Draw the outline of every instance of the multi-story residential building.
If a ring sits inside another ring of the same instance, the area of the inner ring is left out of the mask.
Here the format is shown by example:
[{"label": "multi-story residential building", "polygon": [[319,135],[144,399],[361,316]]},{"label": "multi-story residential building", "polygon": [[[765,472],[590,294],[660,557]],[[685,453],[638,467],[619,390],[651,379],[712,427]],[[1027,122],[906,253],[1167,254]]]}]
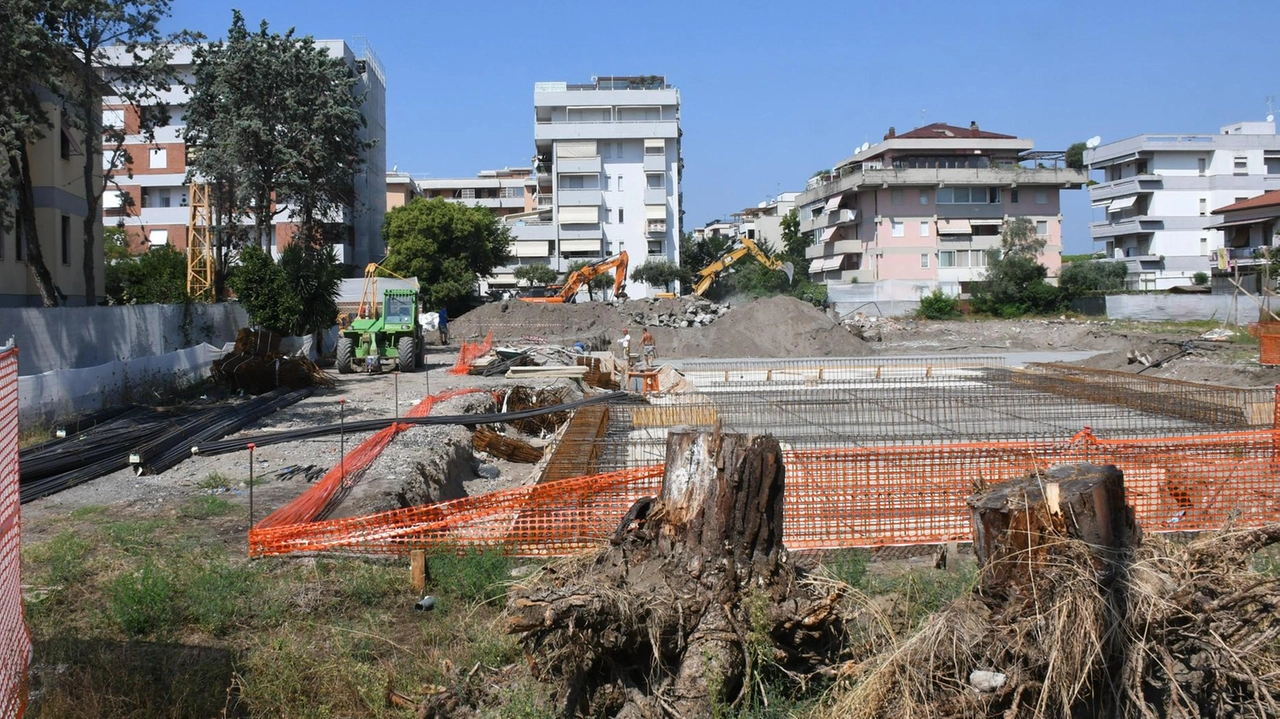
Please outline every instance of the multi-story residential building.
[{"label": "multi-story residential building", "polygon": [[815,175],[798,199],[801,232],[813,242],[807,251],[812,279],[825,281],[834,302],[873,299],[912,300],[938,287],[953,296],[968,293],[973,282],[982,280],[988,250],[999,247],[1001,227],[1011,218],[1027,216],[1046,245],[1039,259],[1055,277],[1061,263],[1062,236],[1059,191],[1083,186],[1087,177],[1082,170],[1066,168],[1064,152],[1035,152],[1033,140],[981,130],[975,122],[964,128],[936,122],[899,135],[892,127],[879,144],[866,144],[831,171]]},{"label": "multi-story residential building", "polygon": [[421,193],[418,189],[416,182],[410,174],[401,172],[394,169],[386,173],[386,209],[389,210],[406,205],[415,198],[421,197]]},{"label": "multi-story residential building", "polygon": [[[168,124],[158,129],[150,143],[139,134],[140,114],[151,110],[125,104],[119,96],[104,97],[103,126],[122,128],[127,137],[125,146],[132,161],[127,168],[116,169],[114,188],[103,196],[104,222],[123,225],[135,251],[167,243],[182,251],[187,247],[190,216],[183,114],[190,90],[176,84],[156,98],[169,112]],[[341,212],[341,221],[348,226],[345,242],[335,247],[342,262],[357,269],[384,256],[381,227],[387,204],[386,164],[385,77],[377,56],[366,46],[355,50],[342,40],[316,40],[316,45],[345,63],[357,80],[355,91],[363,96],[362,112],[366,122],[354,140],[373,141],[373,146],[363,152],[363,165],[353,179],[354,203]],[[193,81],[193,47],[178,48],[171,61],[178,77],[188,84]],[[274,249],[278,252],[291,240],[295,227],[285,212],[274,224]],[[130,54],[122,50],[112,55],[114,65],[130,61]]]},{"label": "multi-story residential building", "polygon": [[[72,306],[85,305],[84,258],[84,220],[87,210],[84,188],[84,135],[73,127],[61,111],[62,101],[50,92],[42,91],[42,104],[52,125],[43,138],[27,145],[35,203],[36,229],[44,264],[50,273],[61,303]],[[9,217],[0,217],[0,307],[41,306],[41,299],[29,263],[24,233],[17,217],[15,203],[9,203]],[[96,223],[94,249],[94,282],[98,295],[102,294],[104,286],[104,267],[100,223]]]},{"label": "multi-story residential building", "polygon": [[768,201],[763,201],[755,207],[746,208],[733,215],[737,226],[736,235],[750,239],[769,251],[780,252],[784,249],[783,245],[781,224],[783,218],[795,208],[796,200],[800,193],[796,192],[785,192]]},{"label": "multi-story residential building", "polygon": [[1265,122],[1243,122],[1223,127],[1218,134],[1144,134],[1092,148],[1084,156],[1089,169],[1102,175],[1090,189],[1090,198],[1099,219],[1091,224],[1091,236],[1109,258],[1126,261],[1130,286],[1135,289],[1158,290],[1190,283],[1195,273],[1210,271],[1210,258],[1226,245],[1223,231],[1210,228],[1212,209],[1250,199],[1270,189],[1280,189],[1280,139],[1270,118]]},{"label": "multi-story residential building", "polygon": [[[575,260],[600,259],[626,250],[633,268],[653,258],[678,262],[680,230],[680,93],[660,76],[597,77],[590,83],[540,82],[534,87],[537,207],[550,207],[550,225],[529,225],[519,233],[515,255],[523,261],[544,261],[561,270]],[[630,282],[627,290],[632,298],[648,296],[655,290],[644,283]]]},{"label": "multi-story residential building", "polygon": [[439,198],[467,205],[477,205],[489,208],[494,214],[500,217],[508,215],[529,212],[536,209],[536,186],[532,168],[508,168],[481,171],[475,178],[422,178],[414,181],[419,193],[426,199]]}]

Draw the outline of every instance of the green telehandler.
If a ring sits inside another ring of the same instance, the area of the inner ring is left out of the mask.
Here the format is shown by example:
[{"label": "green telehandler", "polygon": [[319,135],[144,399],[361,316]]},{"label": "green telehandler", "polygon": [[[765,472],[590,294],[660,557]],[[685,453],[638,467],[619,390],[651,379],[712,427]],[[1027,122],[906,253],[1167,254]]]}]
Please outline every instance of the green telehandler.
[{"label": "green telehandler", "polygon": [[366,268],[364,288],[357,315],[347,326],[341,328],[336,349],[336,368],[341,375],[356,371],[381,372],[383,361],[392,361],[400,371],[411,372],[421,366],[424,348],[418,310],[418,291],[411,289],[388,289],[381,295],[382,303],[377,303],[377,264],[371,264]]}]

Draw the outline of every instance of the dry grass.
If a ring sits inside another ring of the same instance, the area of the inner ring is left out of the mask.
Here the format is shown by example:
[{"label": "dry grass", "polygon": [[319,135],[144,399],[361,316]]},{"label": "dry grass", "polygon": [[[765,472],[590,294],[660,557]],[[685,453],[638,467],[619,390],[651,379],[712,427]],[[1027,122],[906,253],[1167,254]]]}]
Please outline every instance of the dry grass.
[{"label": "dry grass", "polygon": [[[891,635],[889,620],[877,617],[883,648],[877,657],[845,665],[841,684],[812,716],[873,717],[1022,717],[1116,715],[1150,717],[1201,716],[1275,717],[1280,693],[1280,577],[1256,571],[1254,551],[1280,539],[1280,530],[1223,533],[1180,545],[1156,538],[1097,572],[1087,545],[1066,539],[1031,573],[1035,579],[1023,594],[994,598],[970,594],[949,604],[904,640]],[[974,670],[996,671],[1008,677],[1002,688],[981,694],[970,685]],[[1103,588],[1107,577],[1115,578],[1112,592]]]}]

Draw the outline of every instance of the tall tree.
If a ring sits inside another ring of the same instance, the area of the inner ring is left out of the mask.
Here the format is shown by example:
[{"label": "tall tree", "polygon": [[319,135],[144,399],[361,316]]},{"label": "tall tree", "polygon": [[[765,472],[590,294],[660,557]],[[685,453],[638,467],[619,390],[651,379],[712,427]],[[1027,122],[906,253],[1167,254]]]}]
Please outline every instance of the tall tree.
[{"label": "tall tree", "polygon": [[1047,238],[1037,235],[1035,223],[1029,217],[1017,217],[1007,222],[1001,232],[1001,243],[1004,256],[1018,255],[1035,260],[1047,244]]},{"label": "tall tree", "polygon": [[384,220],[383,235],[388,251],[383,267],[402,276],[416,276],[426,289],[425,293],[432,306],[460,310],[464,301],[473,291],[480,277],[492,274],[493,269],[511,260],[511,235],[487,207],[475,206],[471,207],[437,198],[417,198],[406,205],[389,210]]},{"label": "tall tree", "polygon": [[14,230],[25,246],[25,260],[35,281],[44,306],[56,306],[58,299],[52,276],[44,261],[36,223],[29,146],[42,138],[54,127],[41,100],[41,92],[58,92],[60,79],[55,71],[60,50],[44,23],[52,0],[4,0],[0,5],[0,78],[0,226]]},{"label": "tall tree", "polygon": [[241,242],[240,220],[247,217],[253,221],[255,243],[270,248],[273,221],[284,213],[301,226],[296,236],[316,246],[329,239],[326,226],[336,211],[353,203],[353,182],[364,152],[373,144],[356,138],[365,121],[360,107],[364,99],[355,92],[356,79],[343,60],[331,57],[309,37],[295,37],[293,28],[282,34],[270,32],[264,20],[257,32],[248,32],[242,15],[236,10],[226,40],[197,49],[194,90],[185,110],[185,140],[193,150],[188,176],[191,181],[208,181],[220,230],[214,234],[218,242]]},{"label": "tall tree", "polygon": [[808,277],[809,262],[804,253],[809,244],[805,237],[800,234],[798,212],[794,208],[783,216],[780,223],[783,247],[783,252],[793,264],[796,273],[803,277]]},{"label": "tall tree", "polygon": [[140,107],[138,133],[147,141],[153,140],[156,127],[167,124],[169,116],[162,101],[163,94],[180,81],[169,62],[178,46],[195,43],[201,37],[184,30],[165,35],[158,27],[171,14],[171,0],[60,0],[54,3],[48,25],[54,29],[57,39],[68,52],[61,75],[65,78],[62,95],[71,124],[83,133],[82,164],[86,211],[83,221],[83,265],[86,306],[96,303],[95,269],[100,255],[95,231],[100,221],[102,195],[107,188],[117,183],[121,170],[132,178],[131,159],[126,149],[124,127],[103,127],[101,109],[103,95],[118,97],[123,104]]}]

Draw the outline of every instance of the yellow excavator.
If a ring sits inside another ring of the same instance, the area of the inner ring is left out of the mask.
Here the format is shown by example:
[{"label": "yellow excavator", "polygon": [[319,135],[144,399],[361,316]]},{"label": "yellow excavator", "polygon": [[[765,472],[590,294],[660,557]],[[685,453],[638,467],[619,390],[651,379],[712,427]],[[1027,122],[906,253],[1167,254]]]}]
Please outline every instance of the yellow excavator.
[{"label": "yellow excavator", "polygon": [[756,258],[761,264],[770,269],[783,271],[786,275],[789,283],[793,281],[794,267],[791,262],[784,262],[776,258],[769,257],[752,239],[742,238],[736,246],[711,264],[699,271],[692,294],[696,296],[702,296],[720,274],[741,258],[749,254]]},{"label": "yellow excavator", "polygon": [[612,270],[615,274],[614,297],[621,299],[627,299],[624,289],[628,266],[628,254],[624,251],[613,257],[580,268],[569,275],[562,286],[553,285],[546,288],[537,288],[548,293],[539,295],[530,293],[520,295],[519,300],[532,303],[564,303],[573,302],[580,288],[595,278]]}]

